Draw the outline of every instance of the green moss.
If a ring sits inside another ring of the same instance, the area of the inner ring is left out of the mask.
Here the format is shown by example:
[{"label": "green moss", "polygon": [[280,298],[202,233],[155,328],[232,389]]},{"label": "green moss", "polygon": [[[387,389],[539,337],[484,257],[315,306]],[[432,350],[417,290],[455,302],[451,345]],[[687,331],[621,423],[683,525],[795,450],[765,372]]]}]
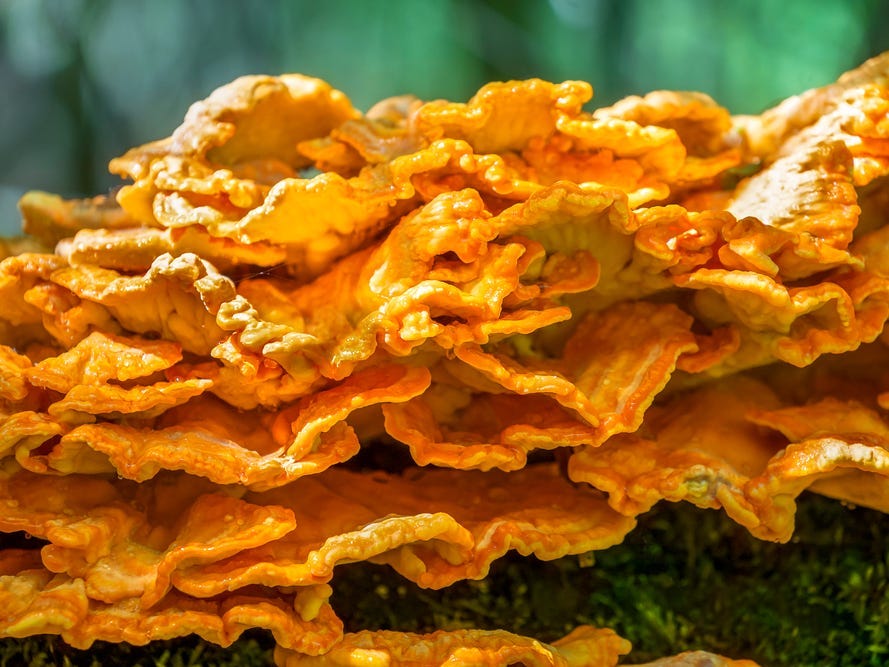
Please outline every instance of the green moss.
[{"label": "green moss", "polygon": [[[885,576],[889,559],[889,517],[873,511],[843,507],[839,502],[813,496],[801,499],[796,536],[788,545],[760,542],[719,513],[699,510],[687,505],[662,505],[641,519],[639,528],[621,545],[583,559],[567,558],[548,563],[511,556],[495,564],[483,582],[464,582],[435,593],[396,583],[400,592],[392,596],[389,571],[364,566],[343,568],[337,575],[335,605],[350,628],[383,628],[425,630],[437,627],[500,627],[546,640],[555,639],[579,623],[611,627],[635,644],[629,661],[642,662],[683,650],[698,648],[756,660],[764,665],[886,665],[889,628],[889,585]],[[373,588],[388,587],[386,600],[373,599]]]},{"label": "green moss", "polygon": [[[361,564],[340,567],[335,576],[333,604],[349,629],[393,629],[418,632],[459,627],[501,628],[547,640],[556,639],[581,622],[611,627],[635,644],[627,662],[642,662],[687,649],[704,649],[754,660],[771,667],[807,665],[885,665],[889,659],[889,516],[863,509],[852,509],[822,497],[802,497],[795,538],[785,546],[759,541],[717,512],[699,510],[691,506],[662,504],[641,518],[639,527],[622,545],[581,558],[571,557],[547,563],[511,555],[494,564],[486,580],[460,583],[439,591],[421,590],[384,567]],[[253,633],[227,651],[191,639],[153,644],[146,648],[98,644],[86,654],[49,639],[10,640],[0,643],[0,666],[125,664],[172,667],[192,665],[262,665],[269,661],[271,641],[264,633]]]}]

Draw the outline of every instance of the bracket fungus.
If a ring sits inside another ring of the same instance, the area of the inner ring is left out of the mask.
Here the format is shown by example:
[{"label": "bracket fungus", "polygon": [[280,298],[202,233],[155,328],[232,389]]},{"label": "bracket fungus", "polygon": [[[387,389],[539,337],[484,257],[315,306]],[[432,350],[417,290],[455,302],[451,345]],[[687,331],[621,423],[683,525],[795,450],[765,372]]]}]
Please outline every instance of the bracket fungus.
[{"label": "bracket fungus", "polygon": [[[805,489],[889,512],[889,336],[889,257],[885,206],[889,169],[889,55],[882,55],[831,85],[803,94],[757,116],[735,116],[702,93],[659,91],[587,113],[593,89],[584,82],[517,81],[487,84],[465,103],[393,97],[362,113],[326,82],[298,75],[242,77],[194,105],[170,137],[129,151],[110,166],[129,182],[112,197],[70,201],[34,191],[20,201],[27,240],[3,241],[0,254],[0,534],[24,531],[40,539],[40,550],[0,545],[0,636],[54,633],[78,648],[101,640],[140,643],[192,633],[226,646],[252,626],[273,632],[278,665],[615,665],[630,644],[609,630],[583,626],[550,645],[502,630],[344,631],[329,587],[340,564],[361,561],[385,564],[423,588],[485,577],[492,562],[511,550],[544,560],[602,549],[622,541],[641,514],[663,499],[719,509],[763,540],[791,539],[796,498]],[[753,665],[676,646],[677,655],[651,665]],[[402,470],[385,470],[349,462],[371,445],[403,457]]]}]

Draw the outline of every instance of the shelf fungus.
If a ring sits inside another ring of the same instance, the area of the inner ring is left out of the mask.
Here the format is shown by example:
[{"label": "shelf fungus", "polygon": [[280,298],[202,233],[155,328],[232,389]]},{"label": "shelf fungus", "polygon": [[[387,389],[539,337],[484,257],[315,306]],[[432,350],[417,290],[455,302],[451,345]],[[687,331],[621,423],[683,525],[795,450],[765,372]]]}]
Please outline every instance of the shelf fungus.
[{"label": "shelf fungus", "polygon": [[[332,594],[339,566],[362,561],[389,566],[407,581],[431,590],[486,576],[493,562],[511,551],[543,560],[585,554],[622,542],[640,515],[664,499],[719,510],[765,541],[792,538],[796,498],[805,490],[889,512],[889,334],[889,208],[889,56],[884,54],[823,88],[806,92],[756,116],[735,116],[702,93],[658,91],[587,112],[593,89],[584,82],[513,81],[487,84],[466,102],[391,97],[362,112],[326,82],[299,75],[242,77],[194,105],[170,137],[131,150],[110,165],[127,183],[114,195],[72,201],[35,191],[20,200],[25,236],[0,246],[0,636],[56,634],[80,649],[98,640],[139,644],[193,633],[226,647],[250,627],[272,631],[277,665],[616,665],[631,644],[610,630],[583,625],[551,644],[503,630],[427,627],[422,634],[346,627],[344,603]],[[676,654],[652,665],[754,665],[677,645]]]}]

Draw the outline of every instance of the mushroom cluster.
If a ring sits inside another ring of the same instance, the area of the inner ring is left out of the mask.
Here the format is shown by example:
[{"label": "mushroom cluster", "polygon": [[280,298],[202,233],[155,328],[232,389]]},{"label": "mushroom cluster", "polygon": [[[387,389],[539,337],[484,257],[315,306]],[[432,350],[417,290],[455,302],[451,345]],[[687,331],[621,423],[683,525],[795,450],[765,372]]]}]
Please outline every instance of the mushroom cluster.
[{"label": "mushroom cluster", "polygon": [[[172,136],[131,150],[109,166],[128,182],[113,195],[71,201],[38,191],[20,202],[26,238],[0,242],[0,511],[0,637],[55,633],[77,648],[102,640],[137,644],[194,633],[225,646],[250,627],[272,631],[277,664],[614,665],[631,645],[610,630],[583,626],[551,645],[504,631],[455,630],[419,635],[389,631],[347,633],[330,602],[335,566],[360,560],[386,564],[423,588],[485,577],[492,562],[510,550],[546,560],[603,549],[622,541],[641,514],[663,499],[720,509],[762,540],[787,541],[792,535],[796,498],[804,489],[889,512],[889,333],[889,53],[757,116],[733,116],[704,94],[660,91],[587,112],[593,89],[584,82],[513,81],[486,85],[465,104],[391,97],[362,113],[326,82],[299,75],[241,77],[193,105]],[[747,661],[687,654],[656,664],[752,665]]]}]

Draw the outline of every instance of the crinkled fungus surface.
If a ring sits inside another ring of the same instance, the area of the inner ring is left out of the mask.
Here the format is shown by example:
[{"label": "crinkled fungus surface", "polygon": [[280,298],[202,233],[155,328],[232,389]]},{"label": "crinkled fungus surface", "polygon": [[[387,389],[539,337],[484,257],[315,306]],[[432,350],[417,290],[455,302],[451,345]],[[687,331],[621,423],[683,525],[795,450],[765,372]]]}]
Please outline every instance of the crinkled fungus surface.
[{"label": "crinkled fungus surface", "polygon": [[[426,635],[370,630],[346,633],[330,598],[338,564],[361,561],[385,564],[423,588],[485,577],[492,562],[511,550],[545,560],[620,544],[638,517],[662,499],[720,509],[759,538],[784,542],[792,537],[796,498],[804,489],[889,512],[889,337],[883,333],[889,307],[889,54],[757,116],[734,116],[704,94],[660,91],[587,112],[593,89],[584,82],[513,81],[486,85],[466,103],[389,98],[363,113],[324,81],[298,75],[242,77],[195,104],[172,136],[131,150],[110,165],[127,182],[114,196],[72,201],[33,191],[20,201],[27,238],[0,244],[0,531],[40,537],[40,549],[0,548],[0,636],[56,633],[77,648],[101,640],[139,644],[193,633],[225,646],[251,627],[271,630],[278,665],[615,665],[631,644],[610,630],[582,626],[550,645],[502,630],[442,630]],[[393,449],[408,462],[398,471],[346,463],[371,446]],[[653,665],[753,665],[709,654],[685,652]]]}]

